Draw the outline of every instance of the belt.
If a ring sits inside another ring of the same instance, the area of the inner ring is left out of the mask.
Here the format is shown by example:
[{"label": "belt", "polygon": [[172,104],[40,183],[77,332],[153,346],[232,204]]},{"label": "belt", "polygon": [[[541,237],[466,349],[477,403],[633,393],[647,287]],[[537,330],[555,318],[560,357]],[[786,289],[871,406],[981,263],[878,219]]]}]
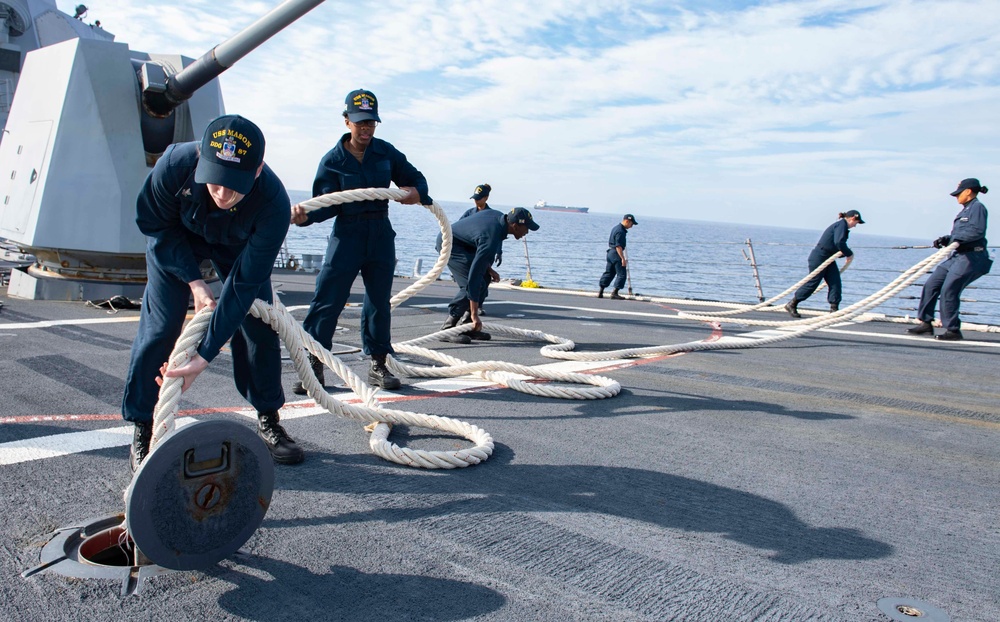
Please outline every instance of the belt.
[{"label": "belt", "polygon": [[388,210],[384,211],[374,212],[364,212],[356,214],[342,214],[337,217],[345,222],[349,222],[361,220],[372,220],[387,219],[389,216]]},{"label": "belt", "polygon": [[980,252],[985,250],[985,247],[981,246],[975,246],[977,247],[968,248],[964,249],[960,248],[956,250],[956,253],[962,254],[970,252]]}]

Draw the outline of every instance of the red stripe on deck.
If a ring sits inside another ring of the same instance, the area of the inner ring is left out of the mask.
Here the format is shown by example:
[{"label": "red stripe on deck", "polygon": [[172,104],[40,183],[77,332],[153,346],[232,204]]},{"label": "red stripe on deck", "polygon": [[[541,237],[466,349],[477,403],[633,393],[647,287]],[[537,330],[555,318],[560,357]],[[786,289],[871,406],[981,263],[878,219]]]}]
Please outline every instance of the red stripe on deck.
[{"label": "red stripe on deck", "polygon": [[[32,415],[8,417],[0,417],[0,424],[20,424],[46,422],[101,421],[123,421],[120,414],[64,414],[60,415]],[[506,389],[503,385],[496,384],[471,388],[440,392],[429,392],[418,395],[402,395],[379,397],[380,403],[390,403],[415,401]],[[675,353],[632,360],[622,363],[578,373],[594,374],[648,364],[679,356],[686,353]],[[210,414],[238,412],[252,407],[248,404],[243,406],[204,408],[179,411],[177,416],[184,417]],[[719,323],[712,323],[713,332],[705,341],[709,342],[718,340],[724,335]],[[291,404],[287,404],[282,408],[312,408],[318,405],[314,401]],[[358,404],[362,402],[357,398],[342,400],[345,404]],[[533,380],[539,384],[548,380]]]}]

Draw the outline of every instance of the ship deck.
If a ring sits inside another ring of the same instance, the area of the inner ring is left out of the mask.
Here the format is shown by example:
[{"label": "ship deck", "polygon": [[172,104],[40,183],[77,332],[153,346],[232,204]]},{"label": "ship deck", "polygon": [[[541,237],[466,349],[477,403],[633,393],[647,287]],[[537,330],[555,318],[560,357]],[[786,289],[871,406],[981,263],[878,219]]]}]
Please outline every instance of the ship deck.
[{"label": "ship deck", "polygon": [[[850,322],[767,347],[574,364],[621,382],[622,393],[607,400],[573,401],[530,396],[476,379],[434,380],[404,379],[403,389],[378,395],[390,407],[457,418],[488,430],[497,446],[487,462],[461,470],[431,471],[396,465],[372,455],[362,424],[324,413],[289,391],[296,374],[286,358],[284,426],[308,453],[304,464],[276,467],[275,491],[267,516],[242,553],[204,571],[172,572],[147,580],[139,594],[122,598],[120,583],[106,579],[71,579],[53,573],[19,576],[39,562],[40,550],[55,529],[123,511],[131,433],[117,413],[139,311],[106,312],[77,303],[26,301],[5,296],[0,314],[0,375],[3,391],[0,433],[0,491],[7,500],[0,522],[0,618],[15,620],[696,620],[841,621],[888,620],[875,605],[882,598],[914,599],[935,605],[956,621],[1000,621],[1000,502],[1000,334],[969,332],[965,342],[943,343],[904,334],[901,324]],[[571,338],[582,352],[717,339],[762,330],[725,323],[722,327],[676,318],[676,305],[603,299],[562,292],[493,288],[485,320]],[[226,351],[182,398],[181,416],[254,422],[232,379]],[[437,281],[393,313],[393,338],[401,342],[438,330],[455,285]],[[435,348],[466,360],[499,360],[557,368],[566,364],[541,357],[538,342],[498,338],[469,345],[439,343]],[[276,276],[284,304],[301,320],[311,296],[313,275],[283,272]],[[439,433],[397,425],[390,439],[410,447],[448,449],[469,444]],[[357,347],[360,289],[356,287],[336,341]],[[357,353],[342,356],[356,372],[365,372],[365,357]],[[754,313],[751,317],[781,319],[776,313]]]}]

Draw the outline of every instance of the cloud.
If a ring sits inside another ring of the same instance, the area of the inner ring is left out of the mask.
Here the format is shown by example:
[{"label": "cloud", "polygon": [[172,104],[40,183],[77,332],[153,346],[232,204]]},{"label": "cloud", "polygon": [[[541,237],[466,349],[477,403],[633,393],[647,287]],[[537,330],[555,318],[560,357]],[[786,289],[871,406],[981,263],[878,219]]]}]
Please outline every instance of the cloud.
[{"label": "cloud", "polygon": [[[710,202],[716,209],[698,210],[698,217],[742,222],[766,220],[796,227],[822,227],[846,204],[866,207],[866,232],[926,236],[950,227],[948,190],[960,179],[975,174],[989,184],[997,169],[1000,132],[993,120],[1000,105],[1000,14],[991,1],[825,0],[756,3],[643,0],[489,0],[413,2],[392,0],[364,6],[341,0],[328,0],[222,75],[227,108],[257,120],[268,135],[269,160],[291,189],[308,189],[318,161],[344,130],[340,116],[345,92],[364,85],[379,96],[383,121],[377,135],[396,144],[428,177],[434,198],[462,200],[473,184],[490,179],[498,204],[531,204],[540,199],[616,212],[625,207],[639,215],[691,218],[690,206]],[[267,12],[273,3],[185,0],[171,5],[115,0],[90,13],[135,49],[197,56]],[[913,219],[914,209],[929,216]]]}]

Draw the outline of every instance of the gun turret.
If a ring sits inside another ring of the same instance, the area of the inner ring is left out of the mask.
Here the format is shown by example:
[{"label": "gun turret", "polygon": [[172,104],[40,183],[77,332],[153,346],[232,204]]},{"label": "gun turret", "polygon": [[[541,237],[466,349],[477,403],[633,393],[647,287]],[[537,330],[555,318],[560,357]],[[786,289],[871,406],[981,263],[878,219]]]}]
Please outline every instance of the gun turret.
[{"label": "gun turret", "polygon": [[141,91],[141,103],[140,120],[142,140],[147,162],[151,166],[170,144],[175,141],[175,127],[174,110],[188,100],[199,89],[213,80],[247,54],[306,13],[320,4],[325,0],[287,0],[249,26],[209,51],[179,72],[171,73],[169,66],[155,61],[143,61],[133,60]]},{"label": "gun turret", "polygon": [[237,34],[209,51],[196,61],[173,76],[152,68],[142,73],[142,94],[143,106],[146,111],[156,117],[167,117],[178,106],[191,97],[194,92],[215,78],[265,41],[323,2],[325,0],[287,0],[280,5]]},{"label": "gun turret", "polygon": [[[263,17],[194,61],[181,55],[139,52],[104,35],[98,38],[74,38],[36,49],[26,55],[0,149],[0,235],[36,256],[36,264],[12,276],[8,295],[29,298],[91,299],[113,295],[140,296],[145,278],[145,239],[135,225],[135,198],[151,168],[171,143],[198,140],[210,121],[225,112],[217,76],[278,32],[320,4],[323,0],[286,0]],[[66,21],[77,27],[81,22],[66,14]],[[6,1],[0,0],[0,27]],[[9,14],[6,25],[15,28]]]}]

